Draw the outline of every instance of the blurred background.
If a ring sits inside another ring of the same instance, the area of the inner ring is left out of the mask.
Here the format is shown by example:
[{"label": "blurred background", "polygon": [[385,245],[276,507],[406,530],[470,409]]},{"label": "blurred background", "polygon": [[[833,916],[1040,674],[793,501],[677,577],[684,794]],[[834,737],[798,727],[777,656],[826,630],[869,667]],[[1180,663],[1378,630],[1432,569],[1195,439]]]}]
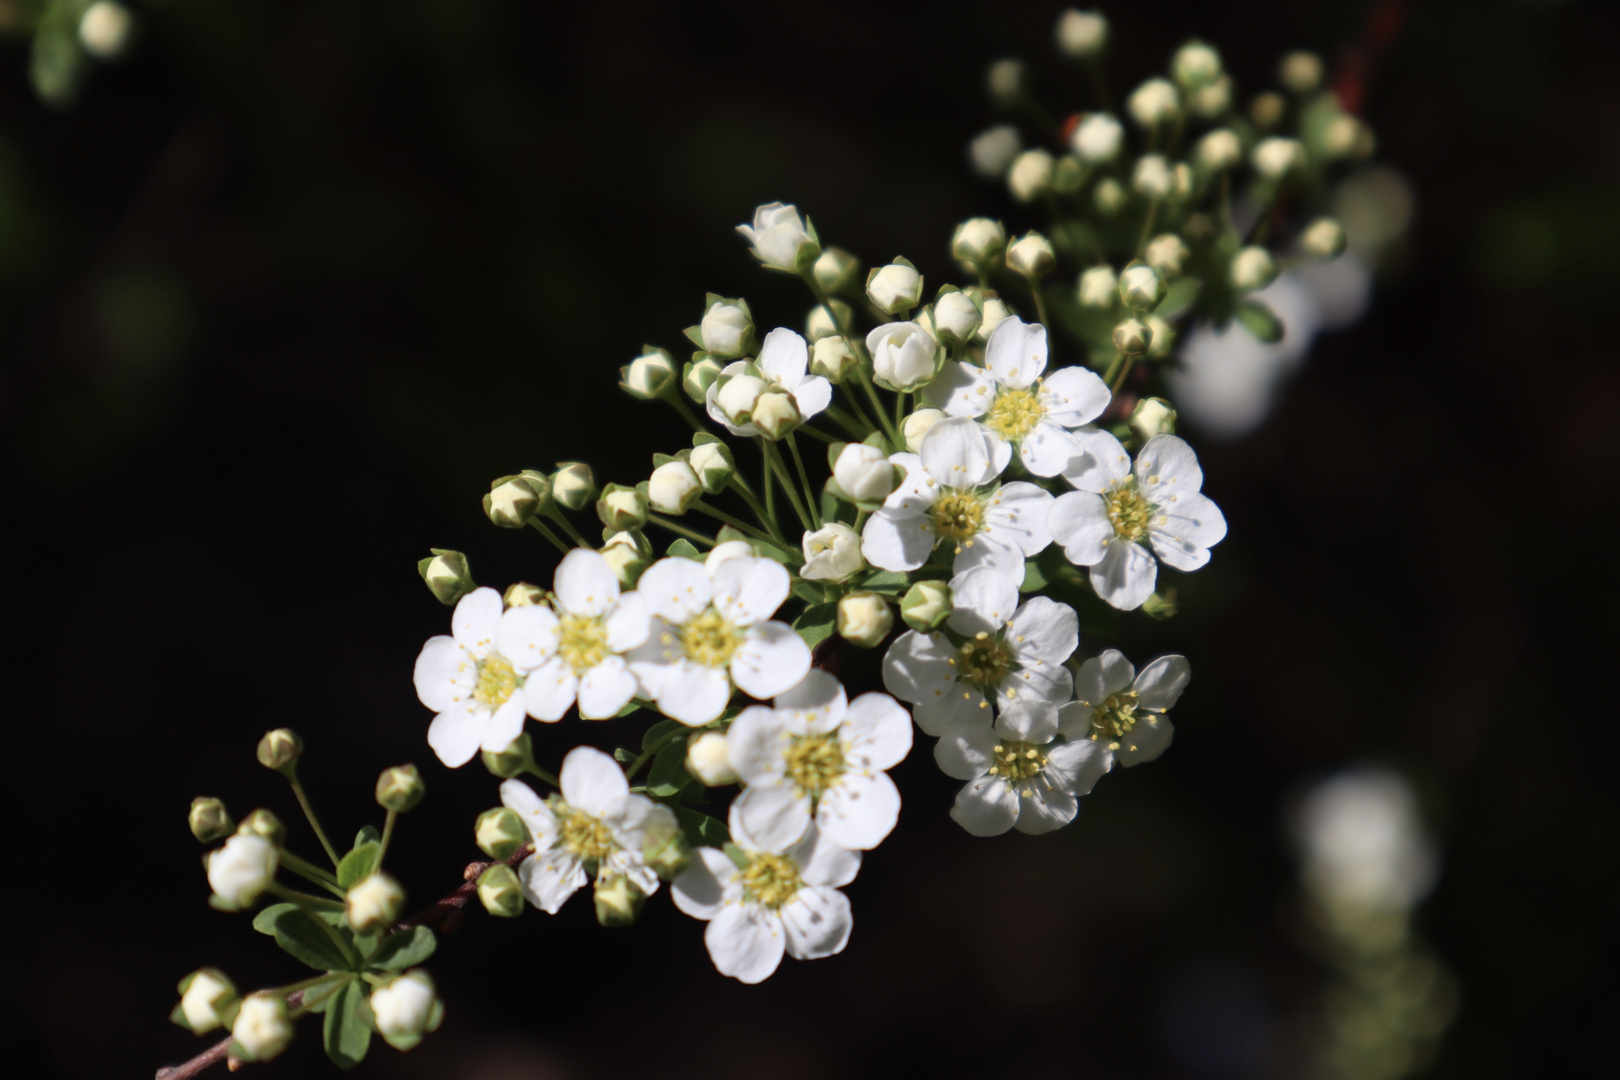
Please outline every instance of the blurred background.
[{"label": "blurred background", "polygon": [[[615,372],[648,342],[679,351],[708,291],[749,298],[762,325],[800,325],[806,306],[795,283],[760,273],[732,227],[770,199],[797,202],[831,241],[875,262],[903,254],[943,282],[952,224],[986,212],[1021,230],[1039,223],[967,168],[966,140],[994,119],[982,89],[989,60],[1023,55],[1054,112],[1090,106],[1082,79],[1051,47],[1058,3],[554,4],[433,0],[142,2],[122,56],[38,55],[20,30],[38,5],[0,3],[0,422],[8,567],[5,999],[8,1056],[36,1076],[145,1075],[206,1045],[166,1020],[180,976],[216,964],[246,988],[301,978],[297,965],[235,917],[212,911],[184,816],[193,794],[220,795],[236,814],[267,804],[312,848],[283,783],[252,760],[260,732],[290,724],[307,738],[302,777],[337,835],[377,818],[370,787],[382,766],[418,761],[430,794],[395,839],[406,887],[421,901],[454,887],[496,783],[475,766],[453,774],[432,758],[409,675],[418,647],[449,622],[414,570],[429,545],[467,550],[480,582],[548,581],[555,557],[538,537],[491,528],[478,503],[492,476],[587,456],[601,479],[633,482],[687,438],[676,416],[622,395]],[[1410,229],[1363,322],[1317,343],[1258,431],[1223,443],[1191,433],[1232,530],[1208,569],[1181,580],[1182,614],[1167,623],[1127,620],[1125,652],[1185,651],[1194,667],[1173,750],[1153,766],[1108,777],[1060,834],[977,841],[946,818],[954,788],[921,748],[897,775],[907,798],[899,827],[850,888],[857,925],[849,951],[746,988],[713,973],[698,925],[657,897],[633,929],[599,930],[587,901],[499,926],[476,911],[430,965],[449,1006],[444,1028],[406,1056],[376,1042],[361,1076],[511,1078],[976,1075],[1119,1077],[1558,1077],[1612,1054],[1617,960],[1611,668],[1616,430],[1620,379],[1610,313],[1620,281],[1620,92],[1612,60],[1620,11],[1600,2],[1433,0],[1410,4],[1365,83],[1364,115],[1416,199]],[[1227,1],[1111,5],[1115,93],[1158,71],[1188,35],[1217,43],[1244,97],[1270,83],[1278,55],[1304,46],[1340,64],[1385,4]],[[1289,823],[1403,853],[1393,903],[1370,930],[1333,915],[1331,864],[1304,887]],[[308,1027],[268,1075],[325,1074],[316,1031]],[[605,746],[634,739],[629,719],[586,732]],[[537,733],[553,760],[581,733]]]}]

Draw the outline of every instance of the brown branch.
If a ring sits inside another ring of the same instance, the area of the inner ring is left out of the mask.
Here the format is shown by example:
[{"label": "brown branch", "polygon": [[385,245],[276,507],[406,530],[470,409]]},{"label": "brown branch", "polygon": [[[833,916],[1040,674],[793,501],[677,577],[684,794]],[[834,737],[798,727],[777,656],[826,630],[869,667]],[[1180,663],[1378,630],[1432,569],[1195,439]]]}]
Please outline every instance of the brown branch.
[{"label": "brown branch", "polygon": [[[228,1067],[233,1073],[241,1067],[242,1061],[228,1055],[232,1037],[228,1035],[207,1050],[179,1066],[163,1067],[157,1070],[155,1080],[187,1080],[220,1061],[228,1058]],[[304,992],[298,989],[287,996],[287,1006],[296,1007],[302,1003]]]}]

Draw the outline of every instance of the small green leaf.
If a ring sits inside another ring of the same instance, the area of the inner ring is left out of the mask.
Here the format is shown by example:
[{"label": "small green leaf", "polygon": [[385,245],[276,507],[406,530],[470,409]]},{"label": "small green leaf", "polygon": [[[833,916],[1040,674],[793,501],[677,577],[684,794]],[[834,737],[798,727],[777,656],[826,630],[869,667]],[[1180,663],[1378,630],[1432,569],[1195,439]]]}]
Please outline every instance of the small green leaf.
[{"label": "small green leaf", "polygon": [[730,835],[724,823],[697,810],[689,807],[677,805],[672,808],[688,841],[695,846],[706,846],[720,848],[730,841]]},{"label": "small green leaf", "polygon": [[330,927],[324,926],[310,913],[295,906],[291,911],[284,911],[275,919],[273,936],[281,949],[301,962],[319,971],[348,971],[352,962],[333,940]]},{"label": "small green leaf", "polygon": [[432,955],[436,948],[436,939],[432,930],[424,926],[416,926],[408,929],[397,931],[384,938],[370,958],[369,967],[380,970],[402,970],[422,963]]},{"label": "small green leaf", "polygon": [[673,741],[657,754],[649,772],[646,790],[649,796],[659,799],[666,799],[675,795],[694,780],[685,767],[686,747],[684,741],[678,739]]},{"label": "small green leaf", "polygon": [[1039,563],[1033,558],[1025,561],[1024,577],[1019,587],[1019,592],[1035,592],[1044,588],[1050,582]]},{"label": "small green leaf", "polygon": [[365,1014],[367,1008],[366,995],[359,982],[351,982],[338,991],[325,1013],[323,1024],[323,1045],[330,1060],[341,1069],[349,1069],[360,1063],[367,1053],[372,1033]]},{"label": "small green leaf", "polygon": [[794,621],[793,625],[807,645],[813,647],[833,633],[836,619],[837,604],[831,603],[823,603],[810,606]]},{"label": "small green leaf", "polygon": [[817,582],[795,577],[793,580],[791,588],[792,593],[811,604],[819,604],[827,601],[827,592],[824,586]]},{"label": "small green leaf", "polygon": [[638,700],[633,700],[615,714],[615,718],[622,717],[637,711],[643,707],[642,703]]},{"label": "small green leaf", "polygon": [[632,751],[625,748],[615,748],[613,752],[614,759],[622,764],[626,764],[634,760],[637,755]]},{"label": "small green leaf", "polygon": [[338,886],[346,890],[361,880],[369,876],[376,870],[381,846],[376,842],[369,841],[359,844],[342,858],[337,869]]},{"label": "small green leaf", "polygon": [[674,557],[682,557],[690,559],[701,560],[703,556],[695,546],[688,540],[684,538],[678,538],[667,548],[667,555]]},{"label": "small green leaf", "polygon": [[678,720],[666,719],[651,725],[643,736],[641,742],[641,748],[648,751],[671,732],[688,727]]},{"label": "small green leaf", "polygon": [[380,842],[380,835],[378,830],[374,826],[366,825],[360,829],[356,836],[354,843],[354,847],[358,847],[368,843]]},{"label": "small green leaf", "polygon": [[255,930],[268,936],[275,936],[275,922],[279,917],[289,911],[298,909],[298,904],[287,902],[270,905],[258,912],[253,921],[252,925]]},{"label": "small green leaf", "polygon": [[1246,300],[1238,306],[1236,314],[1238,320],[1255,337],[1262,342],[1270,344],[1283,340],[1284,328],[1280,319],[1267,307],[1258,301]]},{"label": "small green leaf", "polygon": [[869,575],[858,584],[861,590],[889,593],[897,593],[907,586],[908,574],[904,572],[884,570],[880,570]]}]

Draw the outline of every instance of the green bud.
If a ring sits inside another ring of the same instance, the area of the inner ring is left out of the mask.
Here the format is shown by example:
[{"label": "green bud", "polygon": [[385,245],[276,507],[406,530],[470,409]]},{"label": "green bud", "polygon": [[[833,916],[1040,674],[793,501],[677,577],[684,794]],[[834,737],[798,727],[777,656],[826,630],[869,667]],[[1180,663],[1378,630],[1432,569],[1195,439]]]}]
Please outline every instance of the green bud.
[{"label": "green bud", "polygon": [[853,592],[843,597],[838,603],[836,611],[836,628],[839,635],[852,644],[867,648],[877,647],[887,637],[894,620],[892,611],[886,598],[879,594],[867,592]]},{"label": "green bud", "polygon": [[237,992],[230,979],[216,968],[203,968],[188,975],[179,982],[178,989],[182,998],[169,1017],[173,1022],[199,1035],[229,1023],[234,1016],[237,1003]]},{"label": "green bud", "polygon": [[1112,340],[1115,347],[1122,355],[1133,357],[1141,357],[1147,351],[1152,336],[1150,328],[1140,320],[1132,318],[1124,320],[1117,324],[1112,333]]},{"label": "green bud", "polygon": [[675,362],[666,350],[647,346],[644,353],[621,370],[621,388],[634,397],[644,400],[652,400],[665,396],[673,386],[678,374]]},{"label": "green bud", "polygon": [[786,392],[771,391],[759,394],[750,416],[750,421],[765,438],[774,441],[783,438],[802,423],[802,416],[793,397]]},{"label": "green bud", "polygon": [[834,247],[825,249],[815,262],[813,270],[815,280],[824,292],[829,296],[843,290],[853,281],[859,269],[859,260],[850,253],[842,249]]},{"label": "green bud", "polygon": [[505,779],[518,776],[533,764],[531,736],[526,732],[519,736],[503,750],[498,752],[481,751],[481,760],[488,771],[498,777]]},{"label": "green bud", "polygon": [[511,867],[500,862],[485,869],[477,880],[477,891],[480,902],[491,915],[506,918],[522,915],[525,903],[518,877]]},{"label": "green bud", "polygon": [[544,605],[546,598],[546,591],[541,587],[525,582],[518,582],[508,587],[503,595],[503,606],[507,609],[518,607],[537,606]]},{"label": "green bud", "polygon": [[931,633],[945,623],[953,609],[953,596],[949,585],[945,581],[925,580],[913,584],[900,602],[901,619],[911,628],[921,633]]},{"label": "green bud", "polygon": [[1156,315],[1147,315],[1142,321],[1147,326],[1150,336],[1146,356],[1150,359],[1163,359],[1169,357],[1175,344],[1176,336],[1175,332],[1168,322]]},{"label": "green bud", "polygon": [[1231,260],[1231,280],[1233,288],[1240,292],[1256,291],[1268,285],[1277,276],[1277,268],[1269,251],[1262,246],[1253,245],[1241,249]]},{"label": "green bud", "polygon": [[431,549],[432,557],[418,561],[419,574],[437,599],[447,606],[454,606],[459,599],[477,587],[471,576],[466,557],[458,551],[446,549]]},{"label": "green bud", "polygon": [[683,367],[682,389],[690,399],[699,404],[706,404],[708,388],[720,375],[724,364],[705,352],[699,352]]},{"label": "green bud", "polygon": [[481,813],[475,823],[475,840],[480,850],[493,859],[505,860],[530,840],[528,832],[520,816],[510,808],[498,807]]},{"label": "green bud", "polygon": [[361,880],[347,890],[344,900],[346,921],[352,930],[362,934],[391,925],[398,919],[405,899],[404,891],[397,881],[388,874],[377,872]]},{"label": "green bud", "polygon": [[647,497],[636,488],[610,483],[603,491],[596,504],[598,517],[606,528],[616,531],[640,529],[647,525]]},{"label": "green bud", "polygon": [[500,477],[491,482],[490,492],[483,497],[483,510],[492,523],[504,528],[522,528],[541,510],[550,489],[549,479],[545,479],[544,487],[537,485],[530,477],[521,474]]},{"label": "green bud", "polygon": [[624,589],[633,589],[641,574],[651,562],[650,547],[639,532],[627,531],[617,533],[610,537],[600,551]]},{"label": "green bud", "polygon": [[196,797],[192,802],[188,818],[190,828],[195,838],[202,843],[211,843],[233,832],[237,828],[221,800],[211,797]]},{"label": "green bud", "polygon": [[552,494],[557,504],[569,510],[580,510],[594,501],[598,492],[590,465],[580,462],[560,462],[558,468],[551,478]]},{"label": "green bud", "polygon": [[264,808],[254,810],[243,819],[237,829],[237,833],[250,833],[260,836],[278,848],[284,845],[286,834],[285,826],[273,812]]},{"label": "green bud", "polygon": [[1166,400],[1155,397],[1149,397],[1138,400],[1128,423],[1131,429],[1143,442],[1160,434],[1175,434],[1177,418],[1177,412]]},{"label": "green bud", "polygon": [[643,834],[643,858],[646,865],[665,881],[669,881],[680,875],[690,863],[694,854],[673,813],[666,811],[649,816]]},{"label": "green bud", "polygon": [[425,793],[425,786],[414,763],[384,769],[379,776],[375,790],[376,801],[385,809],[399,813],[408,812],[420,803]]},{"label": "green bud", "polygon": [[595,909],[599,923],[605,927],[627,926],[633,924],[639,916],[646,897],[627,877],[619,876],[612,878],[598,878],[595,888]]},{"label": "green bud", "polygon": [[1147,263],[1166,279],[1175,278],[1182,273],[1190,252],[1183,240],[1174,233],[1165,233],[1154,238],[1146,247],[1144,257]]},{"label": "green bud", "polygon": [[279,771],[286,771],[293,767],[304,748],[301,738],[289,729],[283,728],[269,731],[261,738],[256,750],[258,762],[267,768]]},{"label": "green bud", "polygon": [[691,452],[688,463],[701,482],[704,492],[715,495],[725,489],[735,474],[735,464],[732,452],[723,442],[713,441],[697,445]]},{"label": "green bud", "polygon": [[1178,611],[1179,607],[1178,602],[1177,591],[1174,587],[1152,593],[1142,606],[1141,610],[1149,617],[1158,621],[1164,621],[1173,617]]}]

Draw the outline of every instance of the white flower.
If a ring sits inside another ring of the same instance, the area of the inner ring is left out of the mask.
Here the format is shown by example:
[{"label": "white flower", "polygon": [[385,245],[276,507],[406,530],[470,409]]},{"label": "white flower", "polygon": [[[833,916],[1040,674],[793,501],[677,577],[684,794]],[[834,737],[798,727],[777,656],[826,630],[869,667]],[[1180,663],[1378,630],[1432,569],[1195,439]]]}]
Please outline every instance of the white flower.
[{"label": "white flower", "polygon": [[1081,160],[1088,163],[1107,163],[1117,158],[1122,147],[1124,132],[1123,125],[1109,113],[1093,113],[1087,115],[1076,128],[1071,140],[1071,147]]},{"label": "white flower", "polygon": [[920,454],[922,441],[933,425],[946,416],[943,410],[932,408],[922,408],[915,411],[905,418],[902,424],[901,433],[908,451],[913,454]]},{"label": "white flower", "polygon": [[751,437],[760,433],[748,419],[761,394],[780,390],[790,396],[802,419],[807,420],[826,409],[833,398],[831,384],[823,377],[809,374],[809,346],[803,337],[790,329],[778,327],[767,334],[755,366],[761,376],[748,375],[748,363],[740,361],[727,365],[706,392],[706,405],[709,416],[736,436]]},{"label": "white flower", "polygon": [[730,762],[728,737],[719,731],[708,731],[697,736],[689,743],[686,758],[686,768],[706,786],[722,786],[735,783],[738,777]]},{"label": "white flower", "polygon": [[1116,292],[1118,280],[1114,270],[1105,264],[1088,268],[1081,276],[1078,287],[1078,301],[1084,307],[1104,309],[1113,308],[1117,298]]},{"label": "white flower", "polygon": [[1011,125],[1003,124],[989,128],[973,138],[969,144],[969,157],[975,171],[984,179],[996,179],[1002,176],[1022,148],[1021,139],[1017,129]]},{"label": "white flower", "polygon": [[223,1025],[222,1011],[236,996],[235,987],[226,976],[214,969],[201,969],[192,975],[182,994],[179,1013],[184,1016],[187,1026],[193,1033],[201,1034]]},{"label": "white flower", "polygon": [[1179,96],[1174,84],[1163,78],[1153,78],[1144,82],[1127,99],[1127,110],[1140,126],[1150,128],[1174,119],[1179,111]]},{"label": "white flower", "polygon": [[644,833],[653,825],[676,827],[672,811],[641,795],[631,794],[623,772],[610,756],[590,747],[576,747],[565,757],[559,776],[561,794],[543,801],[527,784],[511,778],[501,783],[502,804],[520,815],[532,839],[534,850],[517,869],[528,902],[552,914],[595,873],[598,878],[627,877],[646,896],[652,895],[660,884],[656,873],[646,866],[643,856]]},{"label": "white flower", "polygon": [[734,843],[749,861],[740,869],[727,854],[711,847],[699,847],[689,868],[672,882],[672,898],[682,912],[708,922],[704,940],[718,972],[748,984],[757,983],[772,975],[785,953],[804,961],[834,955],[844,950],[853,925],[849,902],[839,888],[851,882],[860,868],[860,852],[843,850],[822,838],[813,827],[792,847],[774,850],[749,838],[733,805],[729,826]]},{"label": "white flower", "polygon": [[1257,144],[1251,154],[1251,160],[1255,170],[1268,180],[1277,180],[1296,170],[1303,168],[1306,162],[1304,145],[1297,139],[1273,136],[1265,139]]},{"label": "white flower", "polygon": [[[429,729],[428,741],[443,763],[453,768],[462,765],[481,749],[497,752],[504,749],[522,732],[525,711],[523,679],[528,670],[542,661],[533,657],[526,668],[519,652],[528,637],[518,629],[535,615],[518,618],[518,613],[544,611],[535,607],[512,608],[503,615],[501,595],[486,586],[470,592],[458,602],[452,617],[452,636],[434,636],[424,646],[415,663],[414,680],[420,702],[437,713]],[[500,648],[504,635],[509,635],[509,649]]]},{"label": "white flower", "polygon": [[752,225],[739,225],[735,229],[750,242],[753,252],[765,265],[795,273],[815,260],[820,254],[819,245],[807,230],[795,206],[772,203],[756,207]]},{"label": "white flower", "polygon": [[1013,197],[1020,202],[1029,202],[1051,186],[1055,165],[1052,155],[1044,149],[1032,149],[1019,154],[1008,173],[1008,186]]},{"label": "white flower", "polygon": [[[1071,698],[1073,679],[1064,664],[1078,646],[1078,619],[1072,608],[1045,597],[1029,598],[999,629],[951,636],[939,631],[927,634],[909,630],[890,647],[883,663],[884,685],[892,694],[915,705],[914,720],[924,732],[935,736],[964,723],[990,729],[989,694],[994,696],[998,710],[994,727],[1006,736],[1043,741],[1058,731],[1058,709]],[[956,596],[951,626],[963,625],[961,596]],[[967,625],[982,625],[974,615]]]},{"label": "white flower", "polygon": [[805,532],[802,539],[802,548],[806,562],[798,575],[805,580],[839,582],[846,580],[866,566],[860,550],[860,538],[850,526],[835,521],[818,530]]},{"label": "white flower", "polygon": [[974,417],[995,437],[1017,447],[1023,464],[1034,475],[1048,477],[1062,473],[1077,449],[1068,429],[1080,427],[1099,417],[1111,401],[1107,386],[1096,373],[1078,366],[1065,367],[1042,379],[1048,357],[1046,328],[1010,316],[999,324],[987,344],[983,368],[951,361],[947,363],[928,393],[951,417]]},{"label": "white flower", "polygon": [[1183,86],[1192,89],[1207,86],[1216,81],[1222,73],[1222,61],[1218,52],[1212,47],[1200,41],[1193,40],[1184,44],[1173,56],[1170,67],[1174,79]]},{"label": "white flower", "polygon": [[909,392],[930,381],[936,372],[935,362],[938,346],[933,336],[916,322],[894,322],[878,326],[867,334],[866,344],[872,358],[874,376],[880,386],[900,392]]},{"label": "white flower", "polygon": [[223,846],[208,855],[206,870],[207,878],[214,893],[226,904],[236,908],[249,907],[274,880],[279,860],[278,850],[271,842],[254,833],[238,833],[227,840]]},{"label": "white flower", "polygon": [[834,464],[833,476],[840,490],[852,500],[858,502],[878,502],[886,498],[894,489],[896,482],[895,472],[887,457],[881,450],[864,443],[851,443],[844,446]]},{"label": "white flower", "polygon": [[294,1033],[283,996],[277,991],[260,991],[244,998],[232,1027],[233,1050],[239,1050],[242,1059],[260,1062],[271,1060],[282,1052],[290,1042]]},{"label": "white flower", "polygon": [[1361,766],[1327,779],[1309,790],[1292,822],[1302,858],[1305,884],[1318,898],[1330,904],[1397,912],[1413,907],[1434,887],[1438,872],[1436,852],[1423,824],[1418,801],[1409,783],[1398,774],[1378,766]]},{"label": "white flower", "polygon": [[1149,154],[1139,158],[1134,170],[1132,182],[1134,190],[1149,200],[1160,200],[1166,198],[1175,187],[1175,179],[1167,160],[1163,155]]},{"label": "white flower", "polygon": [[693,502],[703,494],[704,488],[696,472],[687,462],[676,460],[657,467],[649,477],[647,497],[649,508],[660,512],[675,515],[683,515]]},{"label": "white flower", "polygon": [[790,593],[788,570],[775,561],[734,552],[729,544],[712,550],[704,565],[682,557],[661,559],[643,573],[637,589],[656,619],[647,643],[631,655],[631,665],[647,697],[654,698],[663,714],[697,727],[718,717],[730,701],[732,684],[754,698],[770,698],[796,684],[809,669],[810,650],[801,637],[785,623],[768,621]]},{"label": "white flower", "polygon": [[1194,157],[1201,167],[1210,172],[1218,172],[1234,167],[1242,160],[1242,146],[1238,136],[1232,130],[1223,128],[1209,132],[1200,139],[1195,148]]},{"label": "white flower", "polygon": [[812,669],[798,686],[775,698],[775,707],[755,706],[743,711],[727,732],[732,765],[747,786],[734,802],[731,810],[756,843],[779,852],[802,838],[813,821],[824,839],[848,850],[868,850],[878,845],[895,826],[901,795],[885,771],[902,761],[912,746],[911,722],[906,710],[887,694],[869,692],[848,703],[843,686],[829,673]]},{"label": "white flower", "polygon": [[373,991],[369,999],[378,1032],[387,1037],[420,1035],[428,1028],[436,996],[435,986],[427,972],[421,969],[412,969],[388,984]]},{"label": "white flower", "polygon": [[123,53],[130,41],[134,19],[128,8],[114,0],[98,0],[85,10],[77,29],[80,42],[87,52],[99,59],[114,59]]},{"label": "white flower", "polygon": [[1110,23],[1098,12],[1084,12],[1070,7],[1060,15],[1056,28],[1058,47],[1064,55],[1074,59],[1086,59],[1096,56],[1106,47]]},{"label": "white flower", "polygon": [[1174,435],[1157,435],[1143,446],[1132,471],[1124,448],[1106,432],[1097,432],[1063,475],[1079,490],[1057,497],[1049,514],[1051,531],[1073,564],[1090,567],[1090,583],[1100,597],[1118,609],[1129,610],[1140,606],[1155,588],[1158,558],[1177,570],[1190,571],[1207,564],[1210,547],[1226,536],[1226,522],[1216,505],[1200,492],[1202,473],[1190,445]]},{"label": "white flower", "polygon": [[916,307],[920,301],[923,284],[922,278],[915,268],[903,263],[895,262],[874,270],[868,280],[866,287],[868,297],[882,311],[893,314]]},{"label": "white flower", "polygon": [[1060,730],[1071,741],[1089,740],[1098,746],[1100,773],[1110,770],[1116,760],[1126,767],[1154,760],[1169,747],[1174,729],[1166,712],[1175,705],[1190,679],[1190,666],[1182,655],[1167,655],[1150,662],[1139,675],[1120,651],[1109,649],[1082,664],[1075,676],[1075,700],[1060,709]]},{"label": "white flower", "polygon": [[1036,555],[1051,542],[1045,519],[1053,496],[1027,481],[998,485],[997,480],[1011,458],[1011,447],[967,417],[952,417],[935,422],[923,439],[920,455],[896,454],[889,460],[906,471],[906,477],[864,527],[862,550],[868,562],[885,570],[908,571],[921,567],[941,541],[953,545],[956,573],[980,564],[995,564],[1022,577],[1022,559]]},{"label": "white flower", "polygon": [[1046,833],[1067,825],[1078,813],[1078,798],[1088,793],[1106,768],[1099,765],[1102,755],[1097,745],[1088,740],[1053,742],[1053,737],[1016,739],[1004,737],[988,726],[979,724],[955,726],[944,733],[935,747],[936,760],[945,774],[968,781],[958,793],[950,817],[974,836],[995,836],[1014,828],[1028,834]]}]

